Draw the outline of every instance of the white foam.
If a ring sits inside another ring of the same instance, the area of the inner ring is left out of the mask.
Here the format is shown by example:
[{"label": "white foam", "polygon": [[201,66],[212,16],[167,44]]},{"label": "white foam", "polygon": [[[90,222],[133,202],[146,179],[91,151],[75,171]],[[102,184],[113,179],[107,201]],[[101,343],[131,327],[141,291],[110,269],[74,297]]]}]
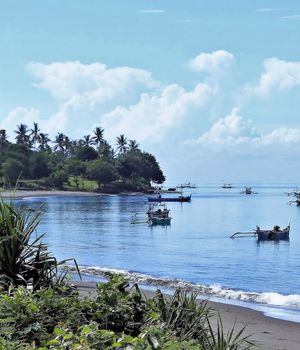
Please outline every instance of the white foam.
[{"label": "white foam", "polygon": [[286,307],[290,307],[300,309],[300,295],[296,294],[290,295],[285,295],[275,292],[264,292],[262,293],[250,292],[225,288],[218,284],[208,285],[194,284],[190,282],[178,279],[162,278],[136,272],[133,272],[121,269],[115,269],[95,266],[93,267],[80,267],[81,274],[84,274],[103,277],[106,272],[115,273],[124,275],[129,282],[137,283],[141,284],[167,288],[171,289],[180,288],[184,288],[190,291],[196,292],[206,297],[217,297],[232,300],[277,306]]}]

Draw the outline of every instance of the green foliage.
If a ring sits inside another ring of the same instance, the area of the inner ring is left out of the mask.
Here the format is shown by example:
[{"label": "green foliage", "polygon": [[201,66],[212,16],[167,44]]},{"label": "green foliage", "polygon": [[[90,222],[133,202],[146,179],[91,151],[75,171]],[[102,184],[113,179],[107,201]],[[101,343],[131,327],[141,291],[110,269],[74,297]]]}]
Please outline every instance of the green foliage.
[{"label": "green foliage", "polygon": [[1,171],[3,176],[5,180],[5,183],[9,185],[15,186],[18,179],[21,175],[24,169],[24,168],[23,164],[19,161],[14,159],[8,159],[2,164],[2,168]]},{"label": "green foliage", "polygon": [[113,165],[110,163],[106,161],[100,160],[93,160],[95,161],[90,162],[87,167],[87,175],[89,179],[94,180],[98,183],[98,188],[100,189],[102,184],[106,184],[111,182],[117,179],[118,178],[118,174]]},{"label": "green foliage", "polygon": [[35,179],[38,179],[49,176],[51,172],[50,165],[49,167],[50,162],[48,153],[44,152],[34,152],[29,159],[29,164],[31,177]]},{"label": "green foliage", "polygon": [[50,177],[49,178],[51,185],[59,189],[63,189],[64,183],[68,181],[68,176],[66,172],[62,169],[58,170],[54,171],[56,172],[51,173]]},{"label": "green foliage", "polygon": [[33,293],[23,287],[13,290],[10,294],[0,293],[0,349],[37,349],[41,350],[52,349],[88,349],[167,350],[229,350],[248,349],[252,346],[247,337],[242,336],[243,330],[236,332],[232,331],[225,335],[220,326],[215,333],[207,320],[211,317],[211,310],[207,308],[205,303],[196,304],[195,295],[190,296],[184,292],[178,290],[170,300],[158,293],[154,298],[149,299],[144,296],[136,284],[130,288],[128,284],[121,276],[107,274],[108,282],[104,284],[97,284],[97,298],[79,298],[75,290],[66,287],[56,287],[41,289]]},{"label": "green foliage", "polygon": [[90,161],[95,159],[98,158],[98,154],[94,148],[90,146],[83,146],[81,149],[80,147],[76,154],[76,159],[83,161]]},{"label": "green foliage", "polygon": [[42,242],[43,234],[32,238],[41,219],[42,208],[35,210],[16,208],[13,199],[8,204],[0,197],[0,282],[3,288],[7,290],[11,286],[27,286],[31,284],[34,290],[44,286],[52,285],[55,281],[59,280],[58,271],[58,267],[67,261],[58,262],[48,251],[47,245]]}]

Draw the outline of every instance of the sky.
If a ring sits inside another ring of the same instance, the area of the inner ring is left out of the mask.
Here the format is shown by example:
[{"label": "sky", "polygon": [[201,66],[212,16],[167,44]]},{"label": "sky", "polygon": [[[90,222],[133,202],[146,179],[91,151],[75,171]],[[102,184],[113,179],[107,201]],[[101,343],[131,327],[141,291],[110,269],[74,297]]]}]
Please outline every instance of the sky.
[{"label": "sky", "polygon": [[117,135],[124,134],[129,139],[136,139],[142,149],[154,153],[170,183],[190,181],[198,183],[209,182],[238,182],[248,184],[255,182],[298,182],[300,171],[299,147],[300,143],[300,0],[225,0],[165,0],[157,1],[135,0],[46,0],[8,1],[0,0],[1,9],[0,16],[0,129],[6,129],[10,139],[14,141],[16,126],[23,122],[30,127],[37,121],[41,130],[53,137],[60,131],[72,138],[78,138],[91,133],[98,126],[105,128],[105,136],[114,147]]}]

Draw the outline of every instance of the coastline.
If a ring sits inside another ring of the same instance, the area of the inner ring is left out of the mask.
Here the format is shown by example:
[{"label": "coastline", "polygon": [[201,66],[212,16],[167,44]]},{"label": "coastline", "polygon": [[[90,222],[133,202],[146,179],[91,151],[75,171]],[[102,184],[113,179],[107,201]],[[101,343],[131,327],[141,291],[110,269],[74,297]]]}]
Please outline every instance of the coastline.
[{"label": "coastline", "polygon": [[121,195],[145,195],[144,193],[140,192],[121,192],[117,194],[113,193],[113,194],[108,193],[96,192],[75,191],[53,190],[18,190],[14,191],[6,191],[0,192],[0,196],[4,198],[14,198],[32,197],[55,196],[79,196],[83,197],[90,196],[100,196]]},{"label": "coastline", "polygon": [[[245,327],[245,335],[249,335],[251,340],[255,342],[258,349],[269,350],[299,350],[300,338],[300,324],[295,322],[287,321],[266,316],[262,312],[240,306],[210,301],[208,301],[208,306],[212,307],[221,317],[225,332],[229,331],[233,326],[238,331]],[[81,296],[95,295],[96,282],[87,282],[71,281],[78,289]],[[152,297],[155,292],[142,288],[144,294],[148,297]],[[212,326],[216,328],[217,322],[217,316],[212,319]]]}]

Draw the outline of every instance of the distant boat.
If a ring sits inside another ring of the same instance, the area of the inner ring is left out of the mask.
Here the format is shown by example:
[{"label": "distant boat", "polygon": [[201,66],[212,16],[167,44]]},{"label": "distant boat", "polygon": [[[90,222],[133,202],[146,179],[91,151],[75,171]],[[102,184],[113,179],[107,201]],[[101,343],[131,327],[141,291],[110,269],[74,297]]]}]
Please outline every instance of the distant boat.
[{"label": "distant boat", "polygon": [[253,194],[257,194],[257,192],[253,191],[251,187],[250,186],[248,187],[246,186],[244,191],[242,191],[239,193],[248,195]]},{"label": "distant boat", "polygon": [[149,203],[150,202],[190,202],[191,200],[191,195],[185,196],[181,195],[177,197],[164,197],[160,195],[156,196],[150,197],[147,197]]},{"label": "distant boat", "polygon": [[182,188],[180,189],[187,188],[197,188],[196,184],[192,184],[189,182],[187,183],[182,184],[175,186],[178,188]]},{"label": "distant boat", "polygon": [[295,197],[295,200],[292,200],[287,203],[288,204],[290,205],[294,203],[298,206],[300,206],[300,191],[298,190],[296,190],[287,194],[290,196],[291,195]]},{"label": "distant boat", "polygon": [[233,187],[232,184],[226,183],[224,183],[222,187],[222,188],[227,189],[231,189]]},{"label": "distant boat", "polygon": [[283,240],[289,240],[290,224],[288,224],[288,226],[281,230],[279,226],[277,226],[277,225],[272,228],[274,229],[262,230],[258,225],[255,230],[248,232],[237,232],[233,234],[230,238],[234,238],[249,237],[253,236],[257,237],[258,241],[265,241],[272,240],[270,241]]}]

